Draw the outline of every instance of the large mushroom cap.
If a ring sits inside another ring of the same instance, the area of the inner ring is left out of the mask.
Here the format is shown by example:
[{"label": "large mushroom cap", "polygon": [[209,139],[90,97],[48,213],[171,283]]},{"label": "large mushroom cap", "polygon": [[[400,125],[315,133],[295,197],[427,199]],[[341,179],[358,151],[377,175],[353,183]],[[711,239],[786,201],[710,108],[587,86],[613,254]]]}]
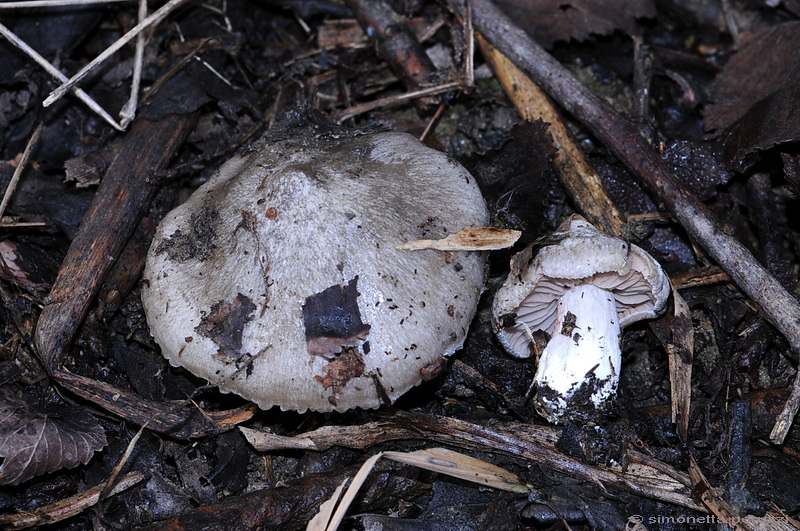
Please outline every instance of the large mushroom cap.
[{"label": "large mushroom cap", "polygon": [[476,183],[467,171],[445,155],[428,148],[409,135],[398,133],[360,135],[339,130],[327,133],[313,130],[264,139],[246,154],[234,157],[183,204],[164,217],[148,254],[141,297],[152,334],[171,363],[266,408],[277,405],[286,410],[343,411],[354,407],[373,408],[396,398],[421,381],[421,371],[460,348],[477,305],[484,278],[484,253],[396,250],[395,245],[419,238],[440,238],[464,228],[485,226],[489,215]]},{"label": "large mushroom cap", "polygon": [[552,336],[558,303],[566,290],[581,284],[590,284],[612,292],[616,300],[620,328],[639,320],[656,317],[665,307],[670,291],[668,279],[657,262],[640,247],[601,232],[580,216],[574,214],[560,226],[556,232],[538,245],[545,244],[534,257],[534,244],[514,256],[511,262],[511,271],[504,285],[498,290],[493,303],[493,326],[498,338],[509,353],[518,357],[530,357],[530,332],[541,330]]}]

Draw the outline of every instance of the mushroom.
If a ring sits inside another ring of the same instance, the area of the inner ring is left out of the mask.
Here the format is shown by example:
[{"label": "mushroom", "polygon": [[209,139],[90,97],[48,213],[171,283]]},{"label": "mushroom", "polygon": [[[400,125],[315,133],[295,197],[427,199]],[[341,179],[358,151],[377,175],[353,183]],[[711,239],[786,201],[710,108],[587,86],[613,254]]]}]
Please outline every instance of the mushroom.
[{"label": "mushroom", "polygon": [[389,132],[367,134],[335,126],[310,115],[267,135],[248,151],[229,160],[183,204],[164,217],[148,253],[141,296],[151,333],[172,365],[183,367],[226,392],[234,392],[266,409],[276,405],[285,410],[344,411],[354,407],[373,408],[393,401],[425,378],[435,377],[442,359],[461,348],[484,285],[485,253],[398,250],[395,245],[420,238],[440,238],[464,228],[486,226],[489,214],[473,176],[445,154],[429,148],[408,134]]},{"label": "mushroom", "polygon": [[[537,391],[534,404],[538,412],[552,422],[558,423],[566,417],[583,418],[596,409],[605,409],[617,392],[621,361],[620,335],[622,328],[639,320],[653,318],[663,312],[670,292],[670,284],[659,264],[641,248],[615,237],[600,232],[579,215],[573,215],[561,225],[553,235],[511,257],[511,273],[493,300],[493,327],[498,338],[508,352],[517,357],[529,357],[536,348],[535,336],[546,334],[549,339],[540,356],[534,380]],[[533,258],[534,247],[542,246],[538,254]]]}]

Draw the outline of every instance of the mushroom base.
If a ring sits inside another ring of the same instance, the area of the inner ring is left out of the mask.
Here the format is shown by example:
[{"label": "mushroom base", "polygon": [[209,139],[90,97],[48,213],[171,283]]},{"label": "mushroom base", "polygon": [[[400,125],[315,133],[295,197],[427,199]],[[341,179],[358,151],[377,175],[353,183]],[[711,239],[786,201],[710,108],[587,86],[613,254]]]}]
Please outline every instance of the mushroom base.
[{"label": "mushroom base", "polygon": [[559,302],[553,335],[542,353],[535,377],[537,392],[534,402],[537,412],[552,422],[557,423],[568,417],[585,417],[597,409],[604,408],[615,395],[619,380],[619,370],[621,362],[620,329],[615,298],[612,293],[592,285],[581,285],[568,289]]}]

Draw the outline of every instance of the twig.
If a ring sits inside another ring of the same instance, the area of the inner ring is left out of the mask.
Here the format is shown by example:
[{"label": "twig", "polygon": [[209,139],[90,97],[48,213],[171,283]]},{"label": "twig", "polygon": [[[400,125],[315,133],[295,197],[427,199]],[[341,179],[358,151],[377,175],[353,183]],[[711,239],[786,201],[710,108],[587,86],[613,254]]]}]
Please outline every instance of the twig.
[{"label": "twig", "polygon": [[578,479],[595,482],[605,489],[622,491],[703,512],[703,507],[692,500],[688,478],[676,470],[670,472],[681,480],[673,480],[645,465],[637,469],[624,470],[590,465],[561,453],[555,446],[561,430],[555,428],[515,422],[495,423],[488,427],[457,419],[418,413],[395,412],[387,419],[358,426],[328,426],[294,437],[279,436],[244,427],[240,428],[250,444],[262,451],[290,448],[301,448],[305,450],[320,451],[335,445],[361,449],[391,440],[422,439],[439,444],[446,444],[463,451],[489,452],[547,468]]},{"label": "twig", "polygon": [[46,227],[48,223],[42,222],[23,222],[9,221],[5,221],[9,217],[4,217],[2,222],[0,220],[0,228],[19,228],[42,227]]},{"label": "twig", "polygon": [[[754,257],[746,247],[725,232],[717,221],[712,218],[706,207],[683,188],[672,174],[666,163],[640,134],[636,126],[610,108],[605,102],[585,87],[564,67],[513,23],[488,0],[473,0],[473,19],[477,29],[495,46],[526,72],[562,106],[585,126],[644,183],[655,193],[694,240],[699,242],[745,293],[757,304],[786,339],[792,349],[800,353],[800,304]],[[782,443],[800,406],[800,372],[798,370],[791,395],[770,434],[773,443]]]},{"label": "twig", "polygon": [[375,42],[379,56],[386,61],[391,69],[400,79],[408,90],[414,90],[422,88],[430,84],[430,79],[437,69],[409,27],[405,18],[396,13],[386,0],[346,0],[346,3],[354,13],[368,37]]},{"label": "twig", "polygon": [[462,88],[465,86],[463,81],[459,80],[441,85],[393,96],[383,98],[348,108],[336,114],[335,120],[339,123],[341,123],[348,119],[371,110],[393,104],[414,99],[443,93]]},{"label": "twig", "polygon": [[5,9],[35,8],[46,7],[77,6],[100,4],[105,4],[115,2],[131,2],[135,0],[26,0],[28,1],[10,2],[0,2],[0,10]]},{"label": "twig", "polygon": [[425,142],[428,136],[433,129],[435,125],[441,117],[445,109],[445,104],[441,103],[434,114],[428,122],[423,132],[418,139],[422,142]]},{"label": "twig", "polygon": [[[120,119],[122,127],[126,128],[135,116],[138,104],[138,100],[144,57],[144,50],[146,42],[144,33],[137,35],[135,48],[134,63],[132,78],[130,95],[129,99],[120,111]],[[147,17],[147,0],[139,0],[138,20],[140,23]]]},{"label": "twig", "polygon": [[114,155],[90,206],[84,217],[77,235],[72,242],[40,316],[35,333],[35,342],[50,372],[58,367],[65,350],[72,340],[107,274],[122,251],[129,237],[133,233],[158,186],[158,177],[188,134],[194,122],[194,115],[172,114],[157,121],[137,120]]},{"label": "twig", "polygon": [[47,107],[51,105],[59,99],[69,90],[86,77],[90,72],[129,42],[140,33],[152,25],[157,24],[187,0],[170,0],[170,1],[129,31],[64,83],[53,91],[50,94],[43,102],[43,106]]},{"label": "twig", "polygon": [[[20,39],[4,25],[0,23],[0,34],[6,38],[10,42],[30,57],[46,71],[60,82],[65,82],[68,78],[59,70],[26,43]],[[124,130],[101,106],[84,91],[80,88],[70,88],[76,96],[94,112],[101,117],[114,128],[120,131]]]},{"label": "twig", "polygon": [[[31,527],[44,525],[48,526],[76,515],[84,510],[97,504],[100,498],[100,492],[106,487],[104,483],[91,488],[74,496],[38,508],[32,511],[20,514],[0,516],[0,524],[5,525],[4,529],[23,529]],[[114,495],[126,490],[144,479],[142,472],[135,471],[127,474],[119,480],[109,494]]]},{"label": "twig", "polygon": [[22,173],[26,167],[31,154],[40,137],[42,126],[41,122],[33,132],[20,158],[0,204],[0,219],[3,216],[17,185]]}]

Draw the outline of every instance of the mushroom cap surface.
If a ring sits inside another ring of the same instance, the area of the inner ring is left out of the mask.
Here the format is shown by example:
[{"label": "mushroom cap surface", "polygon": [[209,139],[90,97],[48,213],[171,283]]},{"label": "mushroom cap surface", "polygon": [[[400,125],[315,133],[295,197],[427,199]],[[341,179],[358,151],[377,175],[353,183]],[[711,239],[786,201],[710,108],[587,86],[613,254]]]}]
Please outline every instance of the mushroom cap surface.
[{"label": "mushroom cap surface", "polygon": [[395,245],[414,239],[443,237],[461,229],[487,225],[489,215],[473,176],[450,158],[403,133],[360,134],[309,126],[303,131],[268,135],[247,152],[233,157],[187,200],[163,219],[148,254],[141,295],[151,333],[172,365],[181,366],[226,392],[234,392],[266,409],[276,405],[285,410],[342,411],[356,407],[375,408],[398,397],[420,382],[426,370],[461,347],[484,285],[485,253],[396,250]]},{"label": "mushroom cap surface", "polygon": [[[550,236],[530,246],[512,257],[510,275],[494,297],[492,325],[498,338],[509,353],[517,357],[531,356],[529,332],[541,330],[552,336],[558,302],[567,289],[580,284],[589,283],[613,293],[616,300],[620,327],[624,327],[639,320],[653,318],[663,312],[670,293],[670,282],[658,263],[640,247],[601,232],[579,215],[572,215]],[[535,248],[543,245],[538,253],[533,257]]]}]

